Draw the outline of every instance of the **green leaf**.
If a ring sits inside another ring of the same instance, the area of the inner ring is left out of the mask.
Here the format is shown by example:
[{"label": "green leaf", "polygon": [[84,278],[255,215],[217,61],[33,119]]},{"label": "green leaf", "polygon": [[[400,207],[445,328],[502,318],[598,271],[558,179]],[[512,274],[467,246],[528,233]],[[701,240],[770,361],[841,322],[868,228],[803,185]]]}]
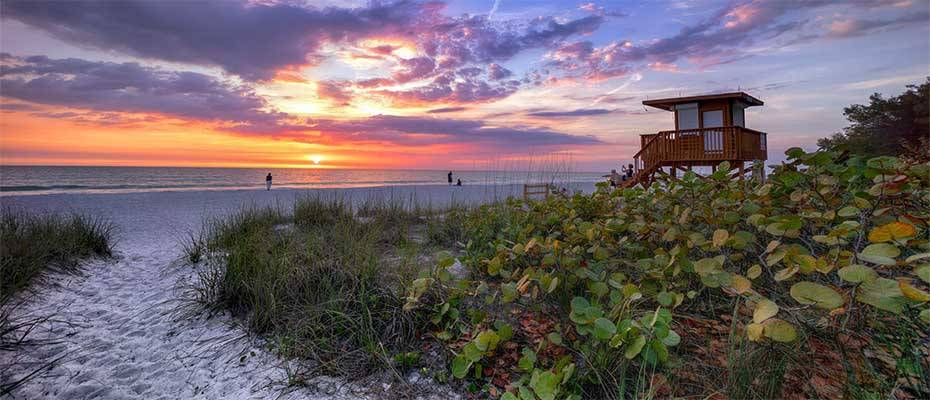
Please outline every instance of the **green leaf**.
[{"label": "green leaf", "polygon": [[616,327],[613,322],[605,318],[597,318],[594,323],[594,335],[599,339],[603,340],[607,340],[611,338],[616,332]]},{"label": "green leaf", "polygon": [[761,265],[755,264],[754,265],[750,267],[747,271],[747,278],[752,279],[750,280],[755,279],[761,275],[762,271]]},{"label": "green leaf", "polygon": [[897,281],[884,278],[879,278],[869,282],[863,282],[860,286],[856,296],[856,300],[883,310],[892,312],[898,314],[902,312],[905,301],[904,295],[899,286]]},{"label": "green leaf", "polygon": [[693,268],[695,272],[702,276],[708,275],[717,271],[721,268],[716,259],[710,258],[703,258],[693,264]]},{"label": "green leaf", "polygon": [[489,330],[485,330],[478,334],[474,342],[478,349],[482,351],[493,351],[497,346],[500,341],[500,336],[494,332]]},{"label": "green leaf", "polygon": [[647,341],[645,336],[639,335],[629,344],[624,353],[624,356],[628,359],[633,359],[641,352]]},{"label": "green leaf", "polygon": [[539,398],[541,400],[553,400],[555,399],[560,381],[559,377],[550,371],[545,371],[539,374],[534,374],[531,380],[530,385],[535,393]]},{"label": "green leaf", "polygon": [[680,335],[673,330],[669,330],[668,334],[669,335],[662,339],[662,341],[665,345],[669,347],[673,347],[679,344],[681,340]]},{"label": "green leaf", "polygon": [[438,268],[442,269],[446,268],[454,264],[455,260],[452,254],[448,251],[441,251],[436,254]]},{"label": "green leaf", "polygon": [[515,395],[509,392],[505,392],[500,398],[500,400],[519,400]]},{"label": "green leaf", "polygon": [[452,364],[452,373],[455,378],[459,379],[463,379],[467,374],[472,364],[472,361],[468,361],[464,356],[460,354],[453,359]]},{"label": "green leaf", "polygon": [[656,300],[663,306],[667,307],[672,305],[675,299],[673,294],[666,291],[663,291],[656,295]]},{"label": "green leaf", "polygon": [[461,354],[468,360],[474,362],[479,361],[483,356],[484,352],[478,348],[474,342],[469,342],[464,346]]},{"label": "green leaf", "polygon": [[875,243],[867,246],[858,256],[861,260],[880,265],[884,265],[888,266],[897,264],[894,258],[900,255],[900,249],[895,245],[888,243]]},{"label": "green leaf", "polygon": [[858,208],[851,206],[847,206],[842,208],[836,213],[841,217],[852,217],[858,215],[860,211]]},{"label": "green leaf", "polygon": [[918,276],[918,278],[922,280],[926,283],[930,283],[930,264],[920,264],[914,268],[914,274]]},{"label": "green leaf", "polygon": [[521,370],[529,372],[533,370],[537,357],[536,353],[532,349],[526,348],[522,348],[522,356],[518,362],[518,366]]},{"label": "green leaf", "polygon": [[872,268],[858,264],[854,264],[841,268],[838,272],[839,277],[845,281],[853,283],[857,283],[869,281],[872,281],[878,278],[879,276]]},{"label": "green leaf", "polygon": [[834,290],[828,287],[812,282],[803,281],[793,284],[790,290],[790,294],[794,299],[803,304],[812,304],[818,307],[830,310],[840,307],[844,304],[844,300],[842,296]]},{"label": "green leaf", "polygon": [[556,345],[562,345],[562,336],[557,332],[550,332],[547,336],[547,340],[552,343]]},{"label": "green leaf", "polygon": [[794,326],[787,322],[782,320],[773,318],[766,321],[763,325],[763,335],[775,341],[782,342],[791,342],[795,340],[797,334]]},{"label": "green leaf", "polygon": [[499,257],[494,257],[488,262],[487,269],[488,275],[495,276],[499,274],[502,264],[502,263]]}]

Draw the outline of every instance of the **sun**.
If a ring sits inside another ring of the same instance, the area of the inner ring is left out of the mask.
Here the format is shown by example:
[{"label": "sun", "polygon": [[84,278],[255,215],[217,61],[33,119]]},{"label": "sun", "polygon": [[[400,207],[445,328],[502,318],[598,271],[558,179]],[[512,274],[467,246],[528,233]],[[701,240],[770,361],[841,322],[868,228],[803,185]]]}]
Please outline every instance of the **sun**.
[{"label": "sun", "polygon": [[323,157],[321,155],[315,154],[311,154],[313,155],[308,155],[307,157],[314,165],[318,165],[323,161]]}]

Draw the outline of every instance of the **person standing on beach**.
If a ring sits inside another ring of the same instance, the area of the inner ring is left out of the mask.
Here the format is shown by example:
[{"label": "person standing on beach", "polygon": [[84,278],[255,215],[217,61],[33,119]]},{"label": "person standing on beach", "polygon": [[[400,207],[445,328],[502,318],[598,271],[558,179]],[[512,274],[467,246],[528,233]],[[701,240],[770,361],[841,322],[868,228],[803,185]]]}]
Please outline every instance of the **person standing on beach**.
[{"label": "person standing on beach", "polygon": [[272,175],[273,174],[269,173],[268,174],[266,177],[266,190],[269,192],[272,184]]},{"label": "person standing on beach", "polygon": [[449,171],[447,175],[448,180],[448,184],[451,186],[453,183],[453,175],[452,171]]}]

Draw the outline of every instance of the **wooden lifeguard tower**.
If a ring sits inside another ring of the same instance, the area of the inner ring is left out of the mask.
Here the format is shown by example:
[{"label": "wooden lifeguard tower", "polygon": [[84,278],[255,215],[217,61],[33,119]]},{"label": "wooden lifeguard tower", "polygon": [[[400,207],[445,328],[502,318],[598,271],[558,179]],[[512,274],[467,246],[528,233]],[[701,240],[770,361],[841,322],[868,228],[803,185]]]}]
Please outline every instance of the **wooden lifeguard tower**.
[{"label": "wooden lifeguard tower", "polygon": [[678,169],[686,171],[696,166],[710,167],[715,170],[719,162],[728,161],[735,170],[733,176],[741,179],[748,170],[745,164],[767,160],[767,146],[765,133],[746,128],[745,108],[764,105],[762,101],[743,92],[716,94],[642,101],[644,105],[674,112],[675,118],[675,130],[662,131],[654,134],[641,134],[641,150],[634,155],[634,176],[622,185],[628,187],[641,183],[646,187],[655,180],[655,174],[667,168],[672,176],[676,176]]}]

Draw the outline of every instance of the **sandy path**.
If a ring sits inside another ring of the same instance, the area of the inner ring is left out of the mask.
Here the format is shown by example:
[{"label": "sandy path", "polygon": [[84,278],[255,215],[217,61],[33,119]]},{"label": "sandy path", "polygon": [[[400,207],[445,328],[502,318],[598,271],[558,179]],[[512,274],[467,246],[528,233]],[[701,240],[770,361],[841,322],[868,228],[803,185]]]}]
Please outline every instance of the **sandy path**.
[{"label": "sandy path", "polygon": [[[28,366],[41,364],[62,357],[48,372],[33,379],[13,393],[16,398],[145,398],[149,399],[204,398],[272,398],[282,394],[280,385],[286,378],[281,362],[268,352],[251,344],[230,318],[223,316],[190,318],[177,312],[182,292],[179,285],[192,277],[191,268],[178,266],[179,238],[188,232],[197,230],[205,218],[220,216],[244,206],[269,205],[289,206],[296,196],[305,195],[308,191],[277,190],[273,191],[214,191],[113,194],[78,194],[0,197],[3,206],[21,207],[37,211],[75,211],[106,217],[118,227],[117,260],[89,262],[83,276],[55,276],[52,285],[40,288],[40,296],[18,312],[33,315],[55,315],[59,322],[44,325],[32,338],[56,338],[60,343],[14,354],[0,353],[2,366],[15,359],[20,366],[0,372],[0,379],[6,382],[26,374]],[[475,203],[523,190],[514,186],[494,187],[475,186],[458,188],[437,187],[324,190],[316,193],[339,194],[357,202],[373,198],[416,198],[421,202],[439,206],[453,201]],[[296,391],[287,394],[284,398],[332,398],[333,391],[325,394]],[[338,385],[336,392],[347,397],[348,387]]]}]

